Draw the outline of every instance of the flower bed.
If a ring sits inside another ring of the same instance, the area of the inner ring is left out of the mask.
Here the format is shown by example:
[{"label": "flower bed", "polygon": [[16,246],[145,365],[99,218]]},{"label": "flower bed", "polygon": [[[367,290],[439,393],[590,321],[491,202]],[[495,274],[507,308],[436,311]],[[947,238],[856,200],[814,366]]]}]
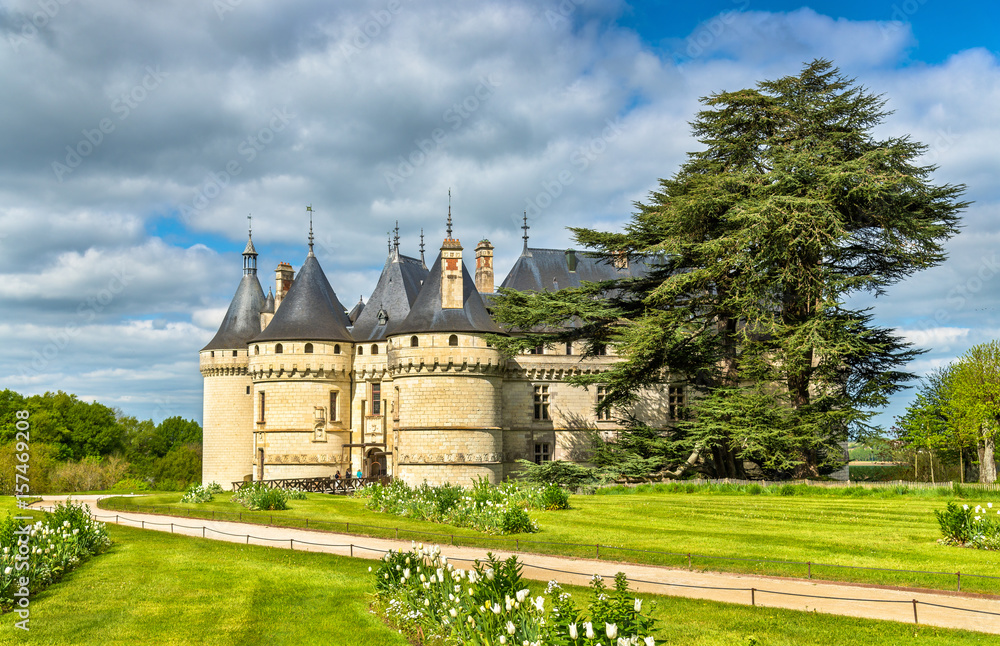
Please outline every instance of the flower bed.
[{"label": "flower bed", "polygon": [[493,486],[484,479],[480,479],[470,488],[447,484],[439,486],[431,486],[426,483],[414,488],[401,481],[396,480],[385,486],[377,483],[368,486],[354,495],[368,498],[367,508],[384,513],[471,528],[490,534],[512,534],[538,531],[537,523],[528,516],[527,509],[563,509],[568,507],[568,494],[558,486],[521,486],[509,481]]},{"label": "flower bed", "polygon": [[978,504],[972,509],[969,504],[963,504],[960,508],[956,502],[949,502],[945,510],[935,512],[943,535],[941,542],[980,549],[1000,550],[1000,508],[995,509],[993,503],[988,503],[984,506]]},{"label": "flower bed", "polygon": [[490,553],[486,562],[476,561],[473,569],[467,571],[453,567],[437,548],[419,545],[407,552],[389,552],[375,569],[376,608],[391,625],[406,632],[410,638],[423,643],[439,641],[456,644],[528,646],[555,644],[577,646],[603,644],[622,646],[654,646],[652,618],[642,614],[642,600],[630,594],[624,573],[616,575],[614,591],[608,590],[600,577],[593,577],[590,607],[582,611],[555,581],[550,582],[544,595],[532,599],[521,578],[521,567],[515,556],[500,562]]},{"label": "flower bed", "polygon": [[43,519],[30,525],[28,544],[29,557],[26,561],[16,559],[20,546],[19,541],[22,522],[14,519],[10,514],[0,523],[0,610],[6,612],[13,609],[15,602],[14,594],[21,588],[20,579],[27,577],[29,593],[33,595],[59,579],[89,557],[106,551],[111,544],[104,524],[91,519],[88,505],[68,503],[57,504],[53,512],[46,512]]},{"label": "flower bed", "polygon": [[208,485],[203,486],[192,484],[186,491],[179,501],[182,503],[205,503],[213,500],[214,494],[223,492],[222,487],[217,483],[213,482]]}]

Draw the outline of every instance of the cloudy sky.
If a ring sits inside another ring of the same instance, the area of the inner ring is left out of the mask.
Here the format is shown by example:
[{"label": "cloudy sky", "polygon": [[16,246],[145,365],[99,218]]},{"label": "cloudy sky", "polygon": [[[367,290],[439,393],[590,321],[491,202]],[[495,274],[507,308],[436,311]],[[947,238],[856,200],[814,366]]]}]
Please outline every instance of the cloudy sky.
[{"label": "cloudy sky", "polygon": [[[31,394],[60,389],[156,420],[176,414],[201,420],[201,386],[196,351],[213,336],[239,280],[249,212],[265,291],[280,260],[300,265],[306,253],[307,204],[314,206],[318,258],[347,307],[372,290],[386,253],[386,234],[398,219],[404,254],[416,255],[421,227],[432,259],[443,235],[450,187],[456,233],[468,246],[486,236],[497,246],[498,281],[520,251],[520,213],[529,210],[533,246],[570,247],[566,225],[620,228],[634,207],[698,145],[688,130],[700,96],[798,72],[804,62],[824,56],[874,92],[883,93],[893,114],[878,130],[883,137],[908,134],[930,146],[926,161],[940,166],[934,181],[969,185],[963,231],[949,243],[950,260],[871,301],[879,320],[930,351],[910,366],[921,374],[998,335],[1000,161],[997,153],[1000,95],[996,4],[911,0],[793,3],[745,0],[681,3],[568,0],[531,2],[254,0],[158,1],[2,0],[0,12],[0,386]],[[902,394],[880,418],[887,426],[910,397]]]}]

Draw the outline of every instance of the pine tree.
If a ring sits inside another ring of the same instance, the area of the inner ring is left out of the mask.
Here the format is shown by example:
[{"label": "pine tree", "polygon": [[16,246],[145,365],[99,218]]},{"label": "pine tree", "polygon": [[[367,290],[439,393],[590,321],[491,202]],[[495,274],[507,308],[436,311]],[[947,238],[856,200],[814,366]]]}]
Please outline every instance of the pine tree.
[{"label": "pine tree", "polygon": [[[926,147],[905,137],[877,140],[871,131],[886,118],[885,101],[840,74],[827,60],[815,60],[797,75],[760,83],[756,88],[710,95],[692,125],[705,150],[689,154],[687,162],[642,204],[621,234],[573,227],[575,240],[606,261],[646,262],[651,268],[645,276],[541,294],[502,293],[494,312],[507,325],[535,333],[499,343],[511,352],[540,343],[588,338],[593,346],[613,342],[622,360],[610,373],[574,377],[577,384],[606,383],[609,389],[601,409],[628,405],[642,388],[667,379],[684,381],[700,390],[690,401],[690,419],[679,425],[693,451],[711,457],[717,476],[742,476],[741,462],[748,459],[775,474],[814,476],[841,457],[838,442],[874,431],[867,422],[912,376],[901,368],[919,352],[890,331],[873,325],[871,311],[847,308],[846,298],[860,292],[883,295],[887,286],[946,259],[942,244],[957,231],[963,185],[934,185],[929,179],[935,167],[916,165]],[[572,318],[580,323],[576,328],[559,327]]]}]

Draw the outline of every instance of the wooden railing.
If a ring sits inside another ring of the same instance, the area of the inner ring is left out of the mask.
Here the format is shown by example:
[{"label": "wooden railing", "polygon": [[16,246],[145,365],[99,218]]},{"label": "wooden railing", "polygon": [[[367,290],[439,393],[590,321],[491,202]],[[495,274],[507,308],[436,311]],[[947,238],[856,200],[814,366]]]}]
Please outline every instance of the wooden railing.
[{"label": "wooden railing", "polygon": [[383,475],[358,478],[352,476],[337,478],[328,476],[324,477],[273,479],[258,481],[232,481],[234,491],[241,489],[244,485],[260,482],[271,488],[293,489],[310,492],[336,494],[349,494],[369,484],[376,483],[386,485],[392,480],[392,476]]}]

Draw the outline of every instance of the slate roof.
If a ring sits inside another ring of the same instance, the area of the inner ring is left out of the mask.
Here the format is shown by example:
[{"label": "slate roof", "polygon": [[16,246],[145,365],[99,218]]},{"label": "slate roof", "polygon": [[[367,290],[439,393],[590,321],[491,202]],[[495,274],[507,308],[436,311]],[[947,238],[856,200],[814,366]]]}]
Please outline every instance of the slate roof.
[{"label": "slate roof", "polygon": [[575,251],[576,271],[570,271],[566,250],[528,248],[517,260],[500,287],[524,291],[549,291],[580,286],[582,281],[595,282],[619,278],[640,277],[647,273],[646,264],[631,262],[628,268],[619,269],[600,258],[579,251]]},{"label": "slate roof", "polygon": [[231,349],[245,349],[248,342],[251,338],[260,333],[260,313],[265,304],[265,298],[256,274],[245,274],[242,279],[233,298],[217,333],[213,338],[202,350]]},{"label": "slate roof", "polygon": [[275,310],[275,301],[274,296],[270,289],[266,297],[262,313],[269,313],[273,314]]},{"label": "slate roof", "polygon": [[[353,337],[358,341],[377,341],[386,339],[407,317],[428,275],[428,271],[420,260],[396,253],[388,257],[376,286],[363,310],[357,318],[351,331]],[[380,323],[379,313],[384,313],[385,323]]]},{"label": "slate roof", "polygon": [[363,311],[365,307],[362,297],[359,301],[349,313],[348,317],[352,324],[356,322],[358,318]]},{"label": "slate roof", "polygon": [[441,308],[441,286],[442,278],[440,253],[428,272],[427,278],[410,310],[409,314],[403,322],[390,330],[390,334],[409,334],[427,332],[472,332],[504,334],[490,316],[464,262],[462,263],[463,277],[463,308],[445,309]]},{"label": "slate roof", "polygon": [[343,307],[314,255],[310,252],[268,326],[250,341],[308,340],[353,342],[349,331],[350,321]]}]

